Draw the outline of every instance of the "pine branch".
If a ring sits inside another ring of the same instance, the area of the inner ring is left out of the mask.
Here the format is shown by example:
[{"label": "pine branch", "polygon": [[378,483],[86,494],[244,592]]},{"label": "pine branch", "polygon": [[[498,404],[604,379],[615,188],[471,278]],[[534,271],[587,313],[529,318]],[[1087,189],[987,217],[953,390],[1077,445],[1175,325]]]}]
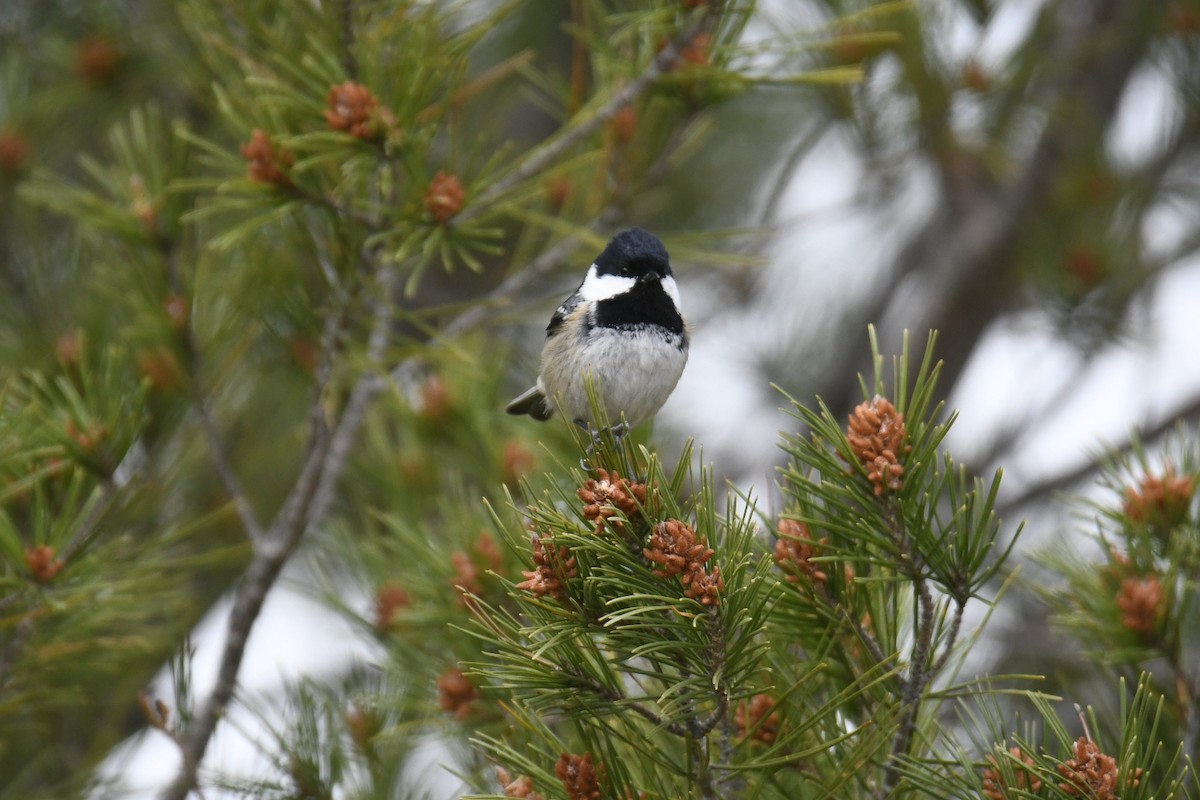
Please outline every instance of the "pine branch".
[{"label": "pine branch", "polygon": [[620,89],[591,116],[567,131],[563,135],[535,150],[510,173],[497,181],[481,194],[476,203],[458,215],[458,222],[466,221],[481,213],[506,193],[535,177],[552,164],[568,153],[578,144],[596,132],[619,112],[652,87],[658,79],[672,71],[679,62],[684,48],[698,36],[713,25],[715,17],[705,4],[687,26],[662,49],[635,79]]},{"label": "pine branch", "polygon": [[[216,686],[188,729],[179,738],[184,760],[179,775],[163,796],[164,800],[182,800],[197,784],[198,769],[211,736],[233,695],[250,633],[269,592],[306,530],[324,519],[368,407],[387,383],[372,373],[363,375],[356,383],[335,430],[329,430],[322,401],[323,380],[318,380],[318,390],[310,411],[310,444],[303,468],[271,530],[256,545],[255,554],[242,579],[230,617]],[[480,213],[507,192],[535,176],[574,147],[649,88],[679,61],[682,47],[712,23],[707,10],[657,55],[639,77],[616,93],[595,114],[558,139],[533,152],[514,171],[496,183],[455,220],[459,224]],[[484,301],[459,315],[442,329],[441,337],[458,336],[488,320],[495,307],[560,265],[578,245],[581,237],[573,236],[563,240],[492,291]],[[374,323],[368,346],[368,363],[380,366],[390,318],[385,298],[376,302]],[[399,380],[410,374],[418,359],[412,358],[391,369],[389,378]],[[619,213],[612,207],[594,221],[594,229],[613,225]],[[237,485],[229,470],[226,487]],[[242,516],[249,531],[252,517]]]}]

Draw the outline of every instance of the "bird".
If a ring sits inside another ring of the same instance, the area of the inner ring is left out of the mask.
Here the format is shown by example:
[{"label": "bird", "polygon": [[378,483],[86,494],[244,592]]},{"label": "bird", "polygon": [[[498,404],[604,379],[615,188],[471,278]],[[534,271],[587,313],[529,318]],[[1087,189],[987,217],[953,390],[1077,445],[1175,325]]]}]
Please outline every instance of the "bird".
[{"label": "bird", "polygon": [[[682,312],[679,291],[671,269],[669,255],[659,238],[639,227],[618,232],[590,266],[580,285],[554,312],[547,327],[537,384],[511,401],[505,409],[511,415],[528,415],[541,422],[550,419],[556,411],[588,431],[607,427],[620,434],[655,416],[677,385],[688,358],[690,328]],[[606,414],[620,425],[608,425],[608,420],[594,420],[588,393],[590,380]]]}]

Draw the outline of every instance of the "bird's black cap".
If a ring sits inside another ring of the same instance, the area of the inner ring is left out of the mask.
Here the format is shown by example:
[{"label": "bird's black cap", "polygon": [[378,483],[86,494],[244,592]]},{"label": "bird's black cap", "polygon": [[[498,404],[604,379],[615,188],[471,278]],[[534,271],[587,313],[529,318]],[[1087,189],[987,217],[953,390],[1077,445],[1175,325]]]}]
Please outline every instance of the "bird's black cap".
[{"label": "bird's black cap", "polygon": [[616,234],[595,262],[599,275],[617,275],[622,273],[622,267],[628,267],[636,277],[652,270],[662,277],[671,275],[668,253],[661,241],[655,236],[639,228],[632,228]]}]

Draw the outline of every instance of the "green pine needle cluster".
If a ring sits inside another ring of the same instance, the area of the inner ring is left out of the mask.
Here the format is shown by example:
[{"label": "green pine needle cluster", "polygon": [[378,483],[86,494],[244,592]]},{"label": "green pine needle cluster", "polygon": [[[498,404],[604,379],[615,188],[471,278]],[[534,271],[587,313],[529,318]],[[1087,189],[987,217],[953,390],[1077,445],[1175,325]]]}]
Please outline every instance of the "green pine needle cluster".
[{"label": "green pine needle cluster", "polygon": [[[959,78],[932,75],[922,16],[912,3],[832,4],[809,36],[784,40],[749,28],[755,4],[730,0],[507,2],[190,0],[85,4],[92,33],[75,36],[80,3],[16,9],[39,48],[0,48],[0,797],[115,796],[121,776],[100,769],[124,742],[165,742],[181,766],[164,799],[222,790],[250,798],[425,797],[429,752],[470,797],[705,799],[1075,798],[1138,800],[1195,796],[1191,758],[1200,740],[1195,630],[1198,544],[1196,432],[1182,429],[1165,457],[1137,449],[1107,477],[1115,496],[1090,508],[1094,534],[1017,570],[1019,527],[1000,520],[1001,474],[975,475],[945,449],[956,414],[942,406],[935,338],[886,362],[872,331],[873,372],[853,413],[788,396],[775,503],[724,485],[692,442],[668,460],[641,429],[623,437],[503,416],[518,369],[531,378],[532,358],[507,338],[558,291],[617,228],[642,223],[662,232],[677,262],[742,271],[754,259],[716,252],[743,229],[686,233],[705,197],[748,208],[761,202],[759,172],[737,187],[732,128],[717,112],[801,91],[833,119],[858,118],[861,138],[894,141],[851,86],[869,75],[866,62],[901,54],[924,135],[963,175],[1009,161],[1005,131],[1023,131],[1036,68],[1013,69],[1011,97],[994,108],[995,151],[969,152],[940,117]],[[244,692],[246,649],[266,601],[286,581],[333,608],[368,655],[333,678],[301,681],[261,697]],[[1025,582],[1035,584],[1062,637],[1082,654],[1070,675],[981,675],[984,627]],[[1064,298],[1088,298],[1105,265],[1076,247],[1061,272],[1062,241],[1041,247],[1040,220],[1027,238]],[[189,630],[220,597],[231,599],[214,685],[197,690]],[[220,775],[207,748],[217,731],[244,732],[262,757],[262,775]],[[1113,192],[1067,226],[1082,239],[1123,197]],[[1091,173],[1064,186],[1059,203],[1096,186]]]}]

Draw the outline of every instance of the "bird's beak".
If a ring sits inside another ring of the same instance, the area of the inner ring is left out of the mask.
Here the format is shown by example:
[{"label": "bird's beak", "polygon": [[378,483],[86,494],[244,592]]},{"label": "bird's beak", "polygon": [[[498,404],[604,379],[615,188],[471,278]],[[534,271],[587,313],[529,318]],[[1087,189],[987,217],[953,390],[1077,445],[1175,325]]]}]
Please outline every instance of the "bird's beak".
[{"label": "bird's beak", "polygon": [[659,281],[663,277],[655,271],[648,271],[640,276],[637,283],[647,283],[653,281]]}]

